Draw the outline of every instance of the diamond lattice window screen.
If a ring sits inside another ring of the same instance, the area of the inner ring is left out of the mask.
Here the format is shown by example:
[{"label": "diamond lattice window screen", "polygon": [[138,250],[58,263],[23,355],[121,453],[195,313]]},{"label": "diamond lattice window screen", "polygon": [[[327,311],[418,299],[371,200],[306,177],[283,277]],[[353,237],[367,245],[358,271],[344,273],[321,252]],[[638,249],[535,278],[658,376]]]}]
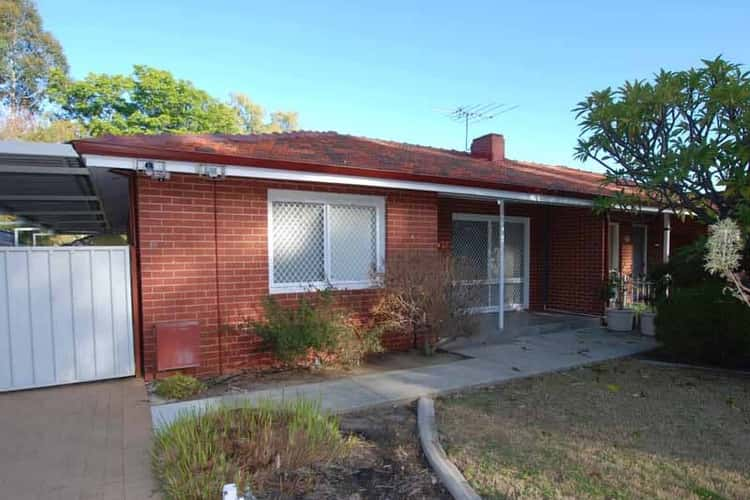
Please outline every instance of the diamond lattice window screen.
[{"label": "diamond lattice window screen", "polygon": [[336,205],[330,205],[329,210],[329,224],[331,281],[368,281],[376,268],[377,260],[377,236],[376,213],[375,207]]},{"label": "diamond lattice window screen", "polygon": [[273,246],[273,280],[276,284],[321,282],[325,280],[324,235],[324,221],[325,209],[324,205],[298,202],[274,202],[272,206]]},{"label": "diamond lattice window screen", "polygon": [[471,280],[487,279],[488,268],[487,253],[488,248],[487,233],[487,223],[482,221],[453,220],[452,249],[455,263],[458,267],[457,272],[462,279]]}]

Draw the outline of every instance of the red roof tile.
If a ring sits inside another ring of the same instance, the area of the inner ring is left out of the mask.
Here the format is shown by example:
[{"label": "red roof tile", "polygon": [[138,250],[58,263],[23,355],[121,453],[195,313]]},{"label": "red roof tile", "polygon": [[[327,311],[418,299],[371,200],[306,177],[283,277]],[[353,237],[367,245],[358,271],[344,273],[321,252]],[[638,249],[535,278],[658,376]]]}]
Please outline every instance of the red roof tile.
[{"label": "red roof tile", "polygon": [[422,180],[447,184],[510,189],[532,192],[549,192],[590,197],[604,193],[601,174],[555,165],[547,165],[508,159],[498,162],[475,158],[464,152],[346,135],[330,132],[315,132],[302,131],[276,134],[246,135],[162,135],[110,136],[73,141],[73,145],[79,153],[190,161],[238,165],[267,166],[274,168],[299,169],[411,180]]}]

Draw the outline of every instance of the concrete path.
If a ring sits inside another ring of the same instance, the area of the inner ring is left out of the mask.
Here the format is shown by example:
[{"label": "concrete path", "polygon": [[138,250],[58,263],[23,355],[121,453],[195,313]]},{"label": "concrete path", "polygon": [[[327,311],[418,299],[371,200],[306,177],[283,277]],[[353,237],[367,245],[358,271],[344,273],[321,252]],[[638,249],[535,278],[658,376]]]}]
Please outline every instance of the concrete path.
[{"label": "concrete path", "polygon": [[0,394],[0,497],[11,499],[141,499],[156,498],[150,467],[150,450],[151,423],[143,380],[132,378]]},{"label": "concrete path", "polygon": [[399,370],[351,377],[339,380],[283,387],[198,400],[151,406],[153,425],[159,427],[172,421],[182,413],[202,410],[221,404],[239,404],[261,400],[282,400],[301,397],[320,401],[324,409],[340,413],[391,403],[410,401],[422,396],[436,395],[478,386],[494,384],[513,379],[631,355],[657,347],[653,339],[633,334],[612,334],[601,328],[590,328],[581,330],[566,330],[550,334],[521,336],[506,344],[469,346],[456,351],[472,358],[454,362],[415,369]]}]

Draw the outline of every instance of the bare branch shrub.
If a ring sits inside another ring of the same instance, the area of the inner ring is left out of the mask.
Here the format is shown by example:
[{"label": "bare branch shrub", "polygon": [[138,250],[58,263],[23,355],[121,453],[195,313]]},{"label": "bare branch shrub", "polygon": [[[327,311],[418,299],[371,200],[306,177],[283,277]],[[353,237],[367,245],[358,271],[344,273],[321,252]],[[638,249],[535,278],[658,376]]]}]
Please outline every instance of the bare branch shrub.
[{"label": "bare branch shrub", "polygon": [[377,277],[383,285],[381,295],[372,311],[373,321],[386,330],[407,332],[412,335],[413,345],[417,349],[420,334],[424,336],[425,347],[431,348],[440,338],[466,336],[474,332],[477,326],[476,320],[470,315],[468,309],[475,301],[476,287],[463,286],[459,283],[460,267],[454,259],[435,250],[400,252],[389,257],[385,273]]}]

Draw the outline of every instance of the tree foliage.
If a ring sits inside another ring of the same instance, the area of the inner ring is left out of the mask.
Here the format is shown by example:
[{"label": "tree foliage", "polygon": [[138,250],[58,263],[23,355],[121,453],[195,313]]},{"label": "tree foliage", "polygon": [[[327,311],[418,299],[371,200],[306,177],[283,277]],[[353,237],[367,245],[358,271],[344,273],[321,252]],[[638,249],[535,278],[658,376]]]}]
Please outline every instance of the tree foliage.
[{"label": "tree foliage", "polygon": [[170,133],[174,134],[191,133],[222,133],[227,134],[256,133],[291,130],[297,127],[297,114],[288,112],[271,113],[270,122],[265,122],[265,110],[244,94],[232,94],[229,102],[224,102],[195,87],[192,82],[175,78],[170,72],[142,65],[136,65],[131,75],[90,74],[82,80],[74,81],[69,79],[62,73],[56,73],[50,86],[50,95],[60,109],[60,117],[80,123],[90,136]]},{"label": "tree foliage", "polygon": [[25,110],[12,114],[7,114],[0,119],[0,140],[8,140],[12,139],[36,142],[59,143],[83,137],[85,133],[82,127],[77,123],[67,120],[58,120],[48,114],[36,114]]},{"label": "tree foliage", "polygon": [[265,109],[260,105],[256,103],[248,96],[242,93],[231,93],[229,103],[236,111],[239,117],[241,129],[243,133],[252,134],[265,133],[284,132],[294,130],[298,128],[298,112],[277,111],[270,113],[269,120],[267,119]]},{"label": "tree foliage", "polygon": [[590,160],[605,168],[607,185],[616,187],[617,194],[599,201],[606,207],[615,205],[635,208],[644,202],[675,210],[688,210],[707,223],[729,217],[739,221],[746,231],[750,224],[750,75],[739,66],[718,57],[713,60],[702,60],[702,66],[682,71],[659,71],[652,82],[639,80],[628,82],[616,90],[609,88],[593,92],[574,108],[581,132],[575,152],[576,158],[582,161]]},{"label": "tree foliage", "polygon": [[169,72],[142,65],[135,65],[132,75],[121,75],[91,74],[79,81],[70,80],[60,73],[56,74],[50,87],[50,95],[61,110],[61,117],[79,122],[91,136],[111,134],[119,135],[162,133],[239,133],[240,129],[235,111],[229,106],[197,88],[189,81],[177,79]]},{"label": "tree foliage", "polygon": [[52,34],[42,28],[41,18],[33,1],[29,0],[0,0],[0,101],[12,116],[23,111],[30,112],[37,112],[45,101],[46,90],[51,73],[55,70],[65,75],[69,69],[60,44]]}]

